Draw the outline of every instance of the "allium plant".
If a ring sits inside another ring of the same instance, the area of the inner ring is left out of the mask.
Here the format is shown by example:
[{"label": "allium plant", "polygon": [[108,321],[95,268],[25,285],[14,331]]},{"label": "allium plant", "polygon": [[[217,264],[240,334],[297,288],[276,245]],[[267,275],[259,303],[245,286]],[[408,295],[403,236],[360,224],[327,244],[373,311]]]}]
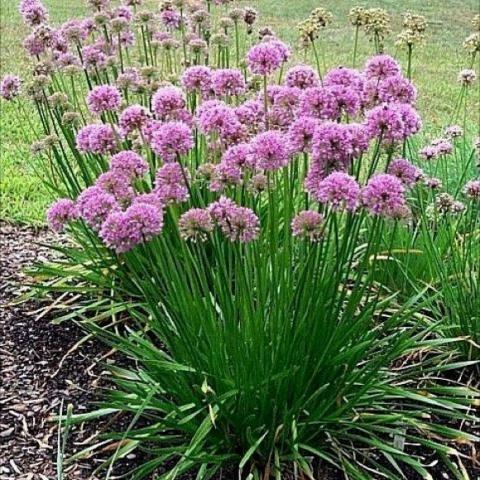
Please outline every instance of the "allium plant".
[{"label": "allium plant", "polygon": [[426,294],[431,295],[432,303],[429,308],[433,319],[440,320],[438,332],[447,338],[455,340],[454,346],[466,360],[478,361],[480,357],[479,329],[480,293],[479,287],[480,283],[478,228],[480,219],[478,197],[479,180],[471,180],[464,183],[458,183],[454,194],[445,193],[443,186],[434,177],[425,177],[419,179],[411,189],[413,212],[407,220],[410,224],[409,229],[411,233],[407,235],[398,228],[393,237],[391,232],[384,233],[384,245],[392,246],[392,254],[383,257],[383,265],[379,272],[379,278],[393,289],[398,289],[405,298],[427,285],[429,289]]},{"label": "allium plant", "polygon": [[[480,360],[480,269],[478,260],[480,256],[479,227],[479,180],[474,180],[466,183],[460,196],[461,200],[457,200],[453,197],[443,205],[438,201],[431,209],[427,209],[425,215],[429,221],[428,226],[435,225],[437,231],[434,233],[426,227],[423,235],[427,240],[429,259],[438,281],[434,285],[439,300],[434,311],[436,316],[443,319],[443,334],[447,337],[455,337],[459,339],[457,346],[467,360]],[[444,251],[439,251],[435,244],[441,242]]]},{"label": "allium plant", "polygon": [[[49,67],[26,88],[39,114],[44,134],[42,154],[49,185],[60,198],[47,212],[53,230],[65,230],[75,246],[61,247],[65,263],[45,269],[57,277],[52,289],[83,291],[91,303],[78,307],[84,326],[136,361],[137,369],[114,369],[117,386],[106,399],[107,408],[91,414],[89,418],[123,411],[135,414],[127,431],[112,436],[119,446],[106,466],[108,479],[115,461],[137,449],[145,449],[151,458],[131,473],[131,478],[144,478],[157,468],[164,468],[161,478],[173,479],[190,470],[204,480],[225,466],[237,469],[239,479],[301,474],[311,479],[326,463],[359,480],[373,473],[392,479],[405,478],[405,465],[427,478],[429,474],[418,452],[406,453],[397,441],[399,437],[438,453],[450,470],[459,471],[449,456],[459,456],[450,440],[475,441],[477,437],[426,420],[426,416],[473,419],[469,409],[476,392],[439,386],[431,376],[450,367],[447,354],[437,352],[443,341],[431,337],[432,326],[423,320],[427,306],[420,291],[405,299],[376,275],[398,235],[408,236],[417,208],[412,191],[422,198],[431,194],[417,169],[405,158],[410,139],[422,126],[414,105],[416,91],[392,56],[379,55],[369,59],[362,70],[337,68],[323,74],[304,65],[290,68],[282,82],[282,73],[291,51],[268,31],[246,53],[246,69],[241,64],[239,34],[251,35],[256,17],[254,9],[236,10],[219,22],[220,31],[210,31],[216,7],[209,1],[189,17],[183,2],[166,2],[159,13],[136,11],[137,1],[117,10],[104,0],[90,1],[95,17],[53,28],[46,25],[47,13],[38,0],[23,1],[21,13],[33,29],[26,43],[27,51]],[[368,10],[365,25],[379,51],[389,28],[389,18],[383,10]],[[318,32],[332,21],[329,12],[317,8],[303,29],[314,49]],[[4,99],[14,102],[20,82],[10,76],[1,84]],[[402,362],[418,350],[430,354],[426,364]],[[230,37],[235,34],[237,69],[230,68]],[[469,183],[465,194],[475,198],[478,185]],[[460,204],[453,202],[450,209],[460,212]],[[260,75],[262,86],[249,76]]]},{"label": "allium plant", "polygon": [[[433,159],[426,162],[428,170],[444,178],[444,184],[435,189],[437,195],[419,199],[422,220],[419,227],[432,274],[433,295],[438,297],[434,311],[436,317],[442,319],[443,334],[447,337],[455,337],[459,339],[456,345],[467,360],[480,360],[480,355],[480,250],[479,233],[480,211],[479,195],[480,191],[479,160],[479,151],[465,137],[465,126],[452,125],[445,130],[447,139],[431,142],[436,154]],[[465,97],[463,111],[459,113],[464,119],[469,107]],[[465,93],[464,86],[460,93],[460,104]],[[454,162],[454,167],[447,168]]]},{"label": "allium plant", "polygon": [[[438,332],[447,338],[456,338],[455,348],[460,351],[465,360],[478,360],[480,352],[479,332],[480,292],[480,254],[478,238],[479,207],[478,198],[479,174],[479,150],[475,143],[467,139],[467,118],[471,106],[468,101],[471,84],[462,81],[453,120],[461,122],[462,126],[454,124],[445,127],[442,136],[433,140],[417,152],[409,148],[411,161],[401,158],[392,160],[387,171],[398,177],[410,192],[411,214],[407,220],[410,224],[408,236],[397,228],[394,236],[390,234],[385,235],[384,245],[391,245],[393,254],[385,257],[380,277],[383,282],[407,297],[427,285],[433,301],[430,307],[432,317],[440,321]],[[466,74],[462,71],[460,77],[472,78],[469,69]]]}]

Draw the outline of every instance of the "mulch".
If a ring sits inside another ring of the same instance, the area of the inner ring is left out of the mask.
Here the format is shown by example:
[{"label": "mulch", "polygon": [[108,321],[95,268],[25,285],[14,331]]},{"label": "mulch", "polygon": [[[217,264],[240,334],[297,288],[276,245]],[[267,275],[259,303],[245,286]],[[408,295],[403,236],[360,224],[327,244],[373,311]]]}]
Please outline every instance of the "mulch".
[{"label": "mulch", "polygon": [[[92,405],[100,399],[102,388],[110,386],[109,375],[102,365],[113,362],[123,364],[126,360],[115,354],[99,342],[90,340],[80,345],[77,343],[85,336],[83,331],[70,321],[57,326],[51,322],[57,313],[44,307],[53,303],[54,298],[46,298],[44,302],[32,300],[19,304],[14,303],[18,295],[27,292],[30,281],[23,270],[31,265],[51,258],[52,251],[38,243],[58,242],[59,238],[45,230],[0,223],[1,278],[0,283],[0,410],[0,480],[51,480],[56,478],[57,424],[52,417],[59,414],[61,405],[73,404],[75,414],[92,410]],[[114,424],[103,421],[89,422],[73,428],[68,440],[68,454],[80,451],[97,440],[102,432],[124,426],[129,419],[119,417]],[[113,450],[99,451],[92,456],[67,465],[64,479],[101,480],[102,473],[96,474],[95,470]],[[138,454],[132,454],[115,468],[112,479],[129,471],[145,459]],[[471,479],[480,479],[480,471],[468,458],[475,454],[470,447],[464,446],[465,464]],[[434,480],[453,478],[438,461],[432,472]],[[323,472],[318,478],[330,480],[344,478],[339,473],[322,468]],[[478,432],[478,426],[467,425],[469,431]],[[418,479],[418,475],[412,471],[409,480]],[[437,459],[429,458],[435,464]]]},{"label": "mulch", "polygon": [[[38,242],[47,244],[58,239],[46,230],[0,224],[1,279],[0,288],[0,336],[2,340],[0,350],[0,480],[51,480],[56,478],[57,434],[57,423],[52,417],[60,413],[62,401],[64,414],[68,404],[72,403],[74,413],[84,413],[92,409],[92,403],[98,400],[101,388],[108,385],[108,372],[102,369],[103,362],[114,362],[119,359],[99,342],[89,341],[77,347],[77,343],[84,337],[84,333],[70,321],[57,325],[51,324],[54,314],[42,307],[53,302],[51,298],[45,299],[45,303],[31,300],[21,304],[14,303],[18,295],[27,292],[29,280],[23,270],[35,263],[51,258],[52,252],[46,247],[40,246]],[[105,426],[105,422],[90,422],[72,429],[68,444],[68,453],[81,451],[97,438]],[[65,466],[65,478],[86,480],[98,478],[92,472],[107,456],[106,453]],[[139,460],[132,454],[129,459],[118,467],[123,471]]]}]

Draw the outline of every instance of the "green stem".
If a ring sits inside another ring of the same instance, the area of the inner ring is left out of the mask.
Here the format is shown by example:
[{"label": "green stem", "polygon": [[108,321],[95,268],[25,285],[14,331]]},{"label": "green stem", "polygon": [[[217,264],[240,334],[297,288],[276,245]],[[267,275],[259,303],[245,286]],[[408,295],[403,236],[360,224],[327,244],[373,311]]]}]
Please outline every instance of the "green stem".
[{"label": "green stem", "polygon": [[181,19],[181,29],[182,43],[183,49],[184,63],[184,67],[187,67],[187,53],[185,37],[185,23],[183,14],[183,10],[181,7],[180,11]]},{"label": "green stem", "polygon": [[236,20],[234,24],[235,32],[235,38],[236,58],[236,67],[239,68],[240,60],[240,56],[239,37],[238,23]]},{"label": "green stem", "polygon": [[356,25],[355,30],[354,42],[353,59],[352,64],[352,68],[355,68],[356,59],[358,44],[358,39],[359,27],[360,26]]},{"label": "green stem", "polygon": [[321,71],[320,62],[317,49],[314,41],[312,40],[311,42],[313,50],[317,68],[318,73],[320,80],[323,86],[323,79]]},{"label": "green stem", "polygon": [[266,73],[263,77],[263,83],[264,103],[264,110],[265,120],[266,130],[270,129],[269,128],[268,111],[268,97],[267,80],[267,76]]},{"label": "green stem", "polygon": [[119,32],[118,35],[118,46],[119,52],[120,64],[121,72],[124,73],[124,66],[122,49],[121,42],[121,37]]},{"label": "green stem", "polygon": [[412,55],[412,45],[408,45],[408,54],[407,73],[407,77],[410,81],[411,79],[411,73]]},{"label": "green stem", "polygon": [[144,52],[146,65],[148,66],[149,64],[148,52],[146,40],[145,35],[145,30],[143,26],[144,25],[141,25],[141,29],[142,41]]}]

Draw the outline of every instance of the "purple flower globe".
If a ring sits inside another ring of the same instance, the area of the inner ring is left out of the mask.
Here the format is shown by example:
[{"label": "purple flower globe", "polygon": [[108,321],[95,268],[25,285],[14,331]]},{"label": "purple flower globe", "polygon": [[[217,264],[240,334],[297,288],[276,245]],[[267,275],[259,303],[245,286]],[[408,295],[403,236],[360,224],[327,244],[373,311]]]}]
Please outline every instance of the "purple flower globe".
[{"label": "purple flower globe", "polygon": [[406,204],[404,194],[405,190],[400,180],[395,176],[388,174],[377,174],[369,180],[368,184],[362,189],[362,202],[369,212],[373,215],[393,218],[398,210],[403,208]]},{"label": "purple flower globe", "polygon": [[47,212],[47,221],[49,226],[53,231],[57,232],[61,232],[64,228],[67,223],[74,220],[78,217],[78,211],[74,201],[70,199],[59,199],[51,205]]},{"label": "purple flower globe", "polygon": [[295,237],[306,239],[313,242],[317,242],[323,237],[325,226],[324,217],[318,212],[310,210],[301,211],[297,216],[295,216],[291,223],[292,233]]},{"label": "purple flower globe", "polygon": [[120,92],[117,87],[109,85],[100,85],[90,91],[87,97],[87,104],[91,113],[99,115],[105,112],[118,110],[121,104],[122,98]]},{"label": "purple flower globe", "polygon": [[250,71],[255,74],[260,75],[268,75],[279,69],[285,59],[281,51],[273,41],[266,41],[253,46],[249,51],[247,55],[247,64]]},{"label": "purple flower globe", "polygon": [[343,172],[333,172],[318,183],[318,186],[312,194],[316,200],[322,203],[330,205],[334,210],[342,210],[355,211],[359,205],[360,201],[360,187],[355,179],[351,176]]}]

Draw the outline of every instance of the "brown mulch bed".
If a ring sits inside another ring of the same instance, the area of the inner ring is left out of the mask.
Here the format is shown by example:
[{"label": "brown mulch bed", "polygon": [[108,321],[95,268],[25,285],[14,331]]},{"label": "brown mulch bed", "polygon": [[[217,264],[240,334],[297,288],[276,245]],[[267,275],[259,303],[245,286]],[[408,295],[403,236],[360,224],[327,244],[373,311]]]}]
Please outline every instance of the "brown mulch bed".
[{"label": "brown mulch bed", "polygon": [[[108,374],[102,369],[101,362],[113,362],[117,359],[109,350],[98,342],[90,341],[75,347],[85,334],[72,323],[52,324],[53,313],[48,313],[39,302],[31,301],[20,304],[13,303],[18,296],[28,290],[29,280],[22,270],[36,262],[48,259],[52,251],[37,244],[50,242],[56,237],[44,230],[10,225],[1,223],[0,228],[1,274],[0,289],[0,379],[0,479],[50,480],[56,477],[57,435],[57,423],[51,418],[60,413],[62,400],[65,410],[68,403],[74,404],[74,413],[83,413],[92,408],[92,402],[98,400],[98,390],[108,384]],[[68,443],[69,453],[82,450],[100,433],[105,424],[92,422],[73,429]],[[96,458],[83,460],[66,467],[65,478],[94,479],[92,472],[101,462],[101,454]],[[123,462],[122,470],[137,459],[132,455],[129,462]],[[53,299],[46,299],[49,304]]]}]

